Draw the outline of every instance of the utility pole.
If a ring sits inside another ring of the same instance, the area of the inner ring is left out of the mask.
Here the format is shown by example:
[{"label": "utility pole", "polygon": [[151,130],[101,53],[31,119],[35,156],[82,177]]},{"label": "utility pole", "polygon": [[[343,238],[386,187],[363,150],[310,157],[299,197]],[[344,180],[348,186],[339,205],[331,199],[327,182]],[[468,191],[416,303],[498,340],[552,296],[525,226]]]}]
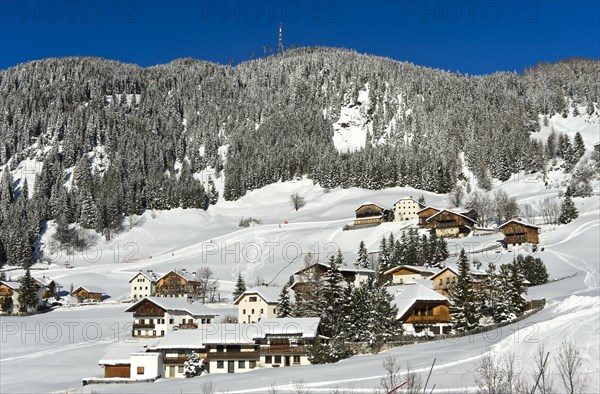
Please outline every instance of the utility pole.
[{"label": "utility pole", "polygon": [[284,52],[282,34],[282,23],[280,23],[279,36],[278,45],[278,49],[277,56],[282,56]]}]

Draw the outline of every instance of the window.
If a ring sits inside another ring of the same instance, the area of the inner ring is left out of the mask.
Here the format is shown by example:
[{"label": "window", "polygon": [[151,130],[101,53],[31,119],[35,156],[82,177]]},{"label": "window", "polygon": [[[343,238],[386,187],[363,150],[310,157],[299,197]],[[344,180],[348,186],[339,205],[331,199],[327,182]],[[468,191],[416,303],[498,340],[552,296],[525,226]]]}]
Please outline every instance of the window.
[{"label": "window", "polygon": [[217,368],[219,369],[223,369],[224,367],[224,361],[217,361]]},{"label": "window", "polygon": [[253,308],[251,311],[251,314],[254,314],[255,312],[255,311]]},{"label": "window", "polygon": [[137,374],[139,375],[143,375],[144,373],[144,367],[139,367],[138,365],[137,370]]},{"label": "window", "polygon": [[241,369],[245,369],[245,361],[238,361],[238,368]]},{"label": "window", "polygon": [[441,277],[439,280],[439,285],[441,286],[443,284],[443,280]]},{"label": "window", "polygon": [[298,355],[294,356],[293,357],[293,363],[296,363],[294,364],[298,363],[299,365],[300,361],[300,356],[296,356]]},{"label": "window", "polygon": [[252,369],[256,367],[256,361],[252,360],[250,360],[249,363],[249,368]]},{"label": "window", "polygon": [[281,362],[281,356],[277,355],[278,356],[274,356],[274,363],[276,364],[280,364]]},{"label": "window", "polygon": [[246,310],[244,308],[242,311],[242,314],[246,314]]},{"label": "window", "polygon": [[224,350],[224,346],[222,345],[217,345],[216,349],[218,353],[219,352],[223,352]]},{"label": "window", "polygon": [[257,298],[256,296],[253,296],[249,297],[249,302],[257,302]]},{"label": "window", "polygon": [[174,319],[172,318],[170,319],[169,320],[169,324],[174,324]]},{"label": "window", "polygon": [[272,362],[272,356],[265,356],[265,364],[271,364]]},{"label": "window", "polygon": [[260,314],[263,314],[264,312],[263,308],[260,309]]},{"label": "window", "polygon": [[178,366],[178,373],[184,373],[184,366]]}]

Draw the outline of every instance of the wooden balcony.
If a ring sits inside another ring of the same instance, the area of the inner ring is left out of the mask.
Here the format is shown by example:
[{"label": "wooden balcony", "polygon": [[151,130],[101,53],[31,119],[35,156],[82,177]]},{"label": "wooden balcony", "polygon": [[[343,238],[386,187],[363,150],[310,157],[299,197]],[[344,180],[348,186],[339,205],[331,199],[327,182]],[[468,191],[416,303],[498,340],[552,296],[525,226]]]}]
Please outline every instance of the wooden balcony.
[{"label": "wooden balcony", "polygon": [[527,237],[526,235],[520,235],[522,236],[514,235],[506,235],[504,241],[508,244],[521,244],[526,243],[528,242]]},{"label": "wooden balcony", "polygon": [[146,323],[142,324],[135,323],[134,322],[133,327],[134,330],[139,329],[155,329],[155,324]]},{"label": "wooden balcony", "polygon": [[190,357],[181,355],[180,356],[174,357],[164,357],[163,362],[165,364],[173,364],[182,365],[187,361],[188,361]]},{"label": "wooden balcony", "polygon": [[305,346],[261,346],[260,351],[261,354],[272,355],[293,355],[306,354],[307,350]]},{"label": "wooden balcony", "polygon": [[154,319],[160,318],[164,318],[164,313],[160,314],[155,312],[149,312],[151,313],[145,312],[134,312],[133,317],[136,318],[156,318]]},{"label": "wooden balcony", "polygon": [[0,291],[0,297],[11,297],[13,296],[13,292],[11,291]]},{"label": "wooden balcony", "polygon": [[433,315],[430,316],[426,315],[412,315],[403,323],[410,324],[429,324],[444,323],[449,322],[449,316]]},{"label": "wooden balcony", "polygon": [[259,361],[259,353],[254,351],[250,351],[248,352],[211,352],[207,353],[207,360],[239,360],[241,361],[246,360],[250,360]]}]

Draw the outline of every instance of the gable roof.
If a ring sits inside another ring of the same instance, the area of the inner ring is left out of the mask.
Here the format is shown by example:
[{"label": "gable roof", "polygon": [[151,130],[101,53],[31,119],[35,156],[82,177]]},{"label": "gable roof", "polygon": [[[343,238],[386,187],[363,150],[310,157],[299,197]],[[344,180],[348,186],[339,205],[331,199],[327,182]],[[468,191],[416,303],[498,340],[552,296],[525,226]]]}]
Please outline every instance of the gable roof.
[{"label": "gable roof", "polygon": [[81,289],[85,290],[90,293],[96,293],[105,294],[104,290],[99,287],[92,285],[81,285],[77,287],[73,292],[76,292]]},{"label": "gable roof", "polygon": [[435,208],[431,206],[425,206],[425,207],[418,211],[417,212],[418,215],[419,213],[424,211],[428,209],[432,209],[439,212],[440,210],[441,212],[441,209]]},{"label": "gable roof", "polygon": [[236,306],[242,298],[248,295],[253,294],[260,296],[263,300],[269,304],[279,304],[279,297],[282,287],[258,286],[259,287],[254,287],[243,292],[234,302]]},{"label": "gable roof", "polygon": [[12,289],[17,291],[20,290],[20,284],[19,282],[11,281],[0,281],[0,283],[1,283]]},{"label": "gable roof", "polygon": [[420,266],[406,265],[402,264],[404,265],[399,265],[384,272],[384,275],[390,275],[397,271],[404,269],[418,273],[423,274],[429,274],[433,275],[437,272],[430,269],[425,269],[427,268]]},{"label": "gable roof", "polygon": [[430,280],[434,280],[436,277],[449,270],[457,276],[458,276],[458,272],[453,268],[449,266],[446,266],[440,271],[436,274],[429,278]]},{"label": "gable roof", "polygon": [[156,282],[160,278],[166,275],[161,273],[156,273],[152,271],[147,271],[149,270],[143,271],[141,270],[135,274],[129,281],[130,284],[134,279],[140,275],[144,276],[146,278],[152,282]]},{"label": "gable roof", "polygon": [[476,223],[476,221],[469,217],[457,212],[451,210],[445,209],[443,209],[426,219],[426,221],[429,221],[435,217],[443,213],[443,212],[447,212],[454,215],[460,216],[466,219],[472,223]]},{"label": "gable roof", "polygon": [[135,312],[140,305],[145,302],[150,302],[162,309],[166,311],[182,311],[186,312],[192,316],[218,316],[215,312],[204,305],[200,303],[189,303],[186,298],[178,297],[156,297],[152,296],[150,297],[146,297],[140,300],[126,310],[125,312]]},{"label": "gable roof", "polygon": [[507,225],[511,223],[514,223],[522,225],[526,227],[538,229],[542,228],[531,224],[529,224],[515,219],[511,219],[498,227],[500,229]]},{"label": "gable roof", "polygon": [[380,210],[385,210],[385,208],[380,204],[368,201],[363,203],[355,209],[355,212],[362,207],[368,205],[374,205],[382,209]]},{"label": "gable roof", "polygon": [[388,291],[394,296],[394,302],[398,308],[398,318],[403,318],[411,309],[414,304],[419,301],[432,301],[442,303],[449,303],[448,298],[437,292],[421,284],[409,284],[411,285],[397,286],[392,286],[388,287]]},{"label": "gable roof", "polygon": [[398,200],[393,204],[394,206],[399,202],[405,200],[411,200],[418,204],[421,208],[425,208],[426,206],[418,201],[411,197],[403,197]]},{"label": "gable roof", "polygon": [[52,279],[48,277],[44,276],[40,277],[33,277],[34,280],[39,284],[46,287],[50,285],[54,282],[54,283],[56,282]]},{"label": "gable roof", "polygon": [[[376,271],[367,268],[353,267],[343,265],[339,267],[340,273],[367,274],[372,274]],[[316,262],[295,272],[294,275],[299,275],[303,272],[315,266],[319,265],[328,270],[329,268],[329,264],[321,262]]]},{"label": "gable roof", "polygon": [[157,281],[162,279],[168,275],[172,273],[173,273],[188,281],[189,282],[193,282],[197,281],[196,277],[192,273],[188,272],[184,272],[181,270],[171,270],[158,278]]}]

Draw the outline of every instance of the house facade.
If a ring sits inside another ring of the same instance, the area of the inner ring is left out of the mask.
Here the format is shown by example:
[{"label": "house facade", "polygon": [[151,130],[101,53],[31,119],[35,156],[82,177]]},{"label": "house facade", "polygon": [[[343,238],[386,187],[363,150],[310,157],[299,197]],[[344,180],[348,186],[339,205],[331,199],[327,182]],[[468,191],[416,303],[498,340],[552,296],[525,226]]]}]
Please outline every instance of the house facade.
[{"label": "house facade", "polygon": [[402,323],[405,335],[439,335],[451,332],[451,326],[450,303],[447,297],[421,284],[411,284],[403,286],[390,287],[388,291],[397,291],[394,293],[394,301],[398,309],[398,317]]},{"label": "house facade", "polygon": [[438,237],[462,237],[468,235],[473,229],[476,223],[473,219],[465,215],[455,212],[447,210],[442,210],[426,219],[426,223],[430,226],[428,227],[433,229]]},{"label": "house facade", "polygon": [[156,284],[158,280],[162,275],[155,273],[151,270],[141,271],[137,273],[129,280],[130,286],[130,297],[134,300],[142,299],[146,297],[154,296],[156,293]]},{"label": "house facade", "polygon": [[[7,313],[15,313],[19,311],[21,306],[19,300],[20,292],[20,282],[8,281],[0,281],[0,305],[4,305],[7,299],[11,299],[11,307],[6,310]],[[36,286],[37,290],[37,299],[38,297],[37,307],[41,306],[43,302],[43,293],[46,289],[44,287]]]},{"label": "house facade", "polygon": [[161,297],[190,297],[199,292],[200,284],[192,273],[189,273],[184,269],[178,271],[173,270],[157,279],[155,287],[155,295]]},{"label": "house facade", "polygon": [[102,301],[102,297],[105,291],[96,286],[88,285],[83,286],[79,286],[70,294],[75,297],[76,297],[79,303],[92,301],[93,302],[98,302]]},{"label": "house facade", "polygon": [[535,244],[539,244],[539,235],[540,227],[529,224],[516,220],[510,220],[499,227],[499,229],[504,235],[504,240],[507,245],[515,244],[520,245],[526,243]]},{"label": "house facade", "polygon": [[46,299],[51,297],[55,297],[56,295],[57,283],[52,279],[44,275],[41,277],[32,277],[36,283],[38,287],[43,288],[42,294],[42,298]]},{"label": "house facade", "polygon": [[175,330],[192,329],[197,329],[203,325],[211,324],[216,315],[214,312],[202,304],[196,303],[189,303],[187,300],[179,298],[175,299],[160,297],[146,297],[127,309],[126,312],[133,313],[134,321],[132,329],[132,335],[139,338],[150,337],[162,337]]},{"label": "house facade", "polygon": [[424,229],[432,228],[433,224],[427,221],[430,217],[440,212],[440,210],[429,206],[422,209],[417,212],[419,223],[418,223],[420,228],[426,228]]},{"label": "house facade", "polygon": [[399,200],[394,204],[393,209],[394,217],[394,221],[406,222],[409,221],[411,222],[419,220],[418,212],[426,207],[411,197],[406,197]]},{"label": "house facade", "polygon": [[437,292],[447,297],[452,287],[456,282],[458,275],[457,271],[450,267],[445,267],[438,273],[429,278],[433,281],[433,289]]},{"label": "house facade", "polygon": [[255,323],[264,318],[272,318],[276,317],[276,309],[279,302],[279,294],[282,288],[276,287],[261,286],[247,290],[238,297],[233,303],[238,306],[238,323],[248,324],[249,323]]},{"label": "house facade", "polygon": [[376,226],[386,221],[386,216],[387,212],[386,209],[379,205],[371,202],[367,202],[358,207],[355,211],[354,227],[357,228],[365,227]]}]

